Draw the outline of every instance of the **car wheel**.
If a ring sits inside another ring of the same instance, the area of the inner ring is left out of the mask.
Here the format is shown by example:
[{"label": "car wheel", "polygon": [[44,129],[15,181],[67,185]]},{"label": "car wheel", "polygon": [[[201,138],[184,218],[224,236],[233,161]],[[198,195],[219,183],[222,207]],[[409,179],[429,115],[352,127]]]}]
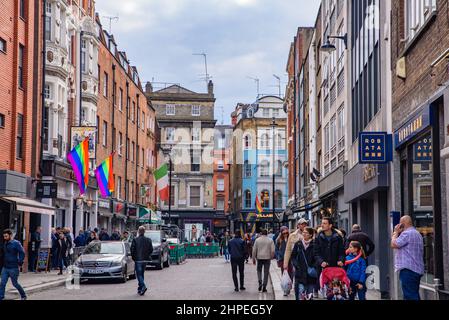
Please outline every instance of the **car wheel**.
[{"label": "car wheel", "polygon": [[120,280],[121,283],[126,283],[128,279],[127,271],[127,267],[125,265],[125,268],[122,273],[122,278]]},{"label": "car wheel", "polygon": [[163,266],[166,268],[170,267],[170,257],[168,253],[167,255],[167,259]]}]

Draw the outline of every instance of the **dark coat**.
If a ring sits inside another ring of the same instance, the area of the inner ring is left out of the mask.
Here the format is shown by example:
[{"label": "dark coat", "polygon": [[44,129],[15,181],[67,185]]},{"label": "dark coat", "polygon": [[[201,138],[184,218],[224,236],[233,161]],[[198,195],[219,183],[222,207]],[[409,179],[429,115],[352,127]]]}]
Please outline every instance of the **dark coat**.
[{"label": "dark coat", "polygon": [[63,259],[67,257],[69,248],[70,248],[69,241],[65,238],[61,239],[56,240],[56,255],[58,259]]},{"label": "dark coat", "polygon": [[233,238],[233,239],[229,241],[228,248],[229,252],[231,256],[231,259],[244,259],[246,255],[245,244],[245,242],[240,238]]},{"label": "dark coat", "polygon": [[99,236],[99,240],[102,241],[109,241],[110,239],[109,235],[105,232],[101,232]]},{"label": "dark coat", "polygon": [[120,241],[121,238],[119,234],[114,232],[114,234],[113,232],[110,238],[110,240],[115,241]]},{"label": "dark coat", "polygon": [[15,269],[22,265],[24,261],[25,255],[24,249],[19,241],[15,240],[11,240],[11,241],[4,243],[3,244],[3,267],[10,269]]},{"label": "dark coat", "polygon": [[334,230],[331,237],[329,242],[323,231],[319,233],[315,240],[314,253],[316,265],[320,267],[323,262],[327,262],[330,267],[338,267],[337,263],[340,261],[344,263],[345,261],[345,250],[343,240],[341,236]]},{"label": "dark coat", "polygon": [[[307,265],[310,267],[315,267],[316,263],[315,264],[314,248],[315,244],[313,239],[306,250],[302,242],[303,241],[298,241],[294,246],[291,257],[291,260],[295,268],[295,278],[299,283],[306,284],[315,284],[318,279],[309,277],[307,273]],[[304,258],[305,257],[307,260],[307,264]],[[303,252],[304,250],[304,254],[303,256]]]},{"label": "dark coat", "polygon": [[279,261],[283,261],[287,245],[287,240],[282,240],[279,245],[279,241],[275,241],[275,256],[278,262]]},{"label": "dark coat", "polygon": [[79,235],[75,238],[74,243],[76,247],[82,247],[86,245],[86,239],[84,234],[80,235]]},{"label": "dark coat", "polygon": [[151,239],[144,236],[145,235],[140,235],[140,236],[134,239],[133,239],[132,243],[131,248],[132,259],[136,262],[149,262],[151,259],[151,255],[153,251],[153,247]]},{"label": "dark coat", "polygon": [[347,240],[347,244],[346,248],[348,248],[351,241],[356,241],[360,243],[361,244],[367,258],[369,256],[374,252],[375,248],[375,245],[366,233],[360,231],[358,232],[352,232],[350,236],[349,236]]},{"label": "dark coat", "polygon": [[30,239],[29,248],[29,253],[38,255],[37,254],[40,248],[41,242],[42,242],[40,233],[38,232],[33,232],[31,235]]}]

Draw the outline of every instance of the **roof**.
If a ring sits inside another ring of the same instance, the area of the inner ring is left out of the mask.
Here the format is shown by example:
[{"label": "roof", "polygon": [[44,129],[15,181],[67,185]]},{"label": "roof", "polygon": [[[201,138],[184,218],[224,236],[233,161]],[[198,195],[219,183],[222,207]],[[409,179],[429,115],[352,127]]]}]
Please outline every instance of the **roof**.
[{"label": "roof", "polygon": [[172,85],[168,87],[157,91],[154,91],[154,93],[166,93],[183,94],[198,94],[179,85]]}]

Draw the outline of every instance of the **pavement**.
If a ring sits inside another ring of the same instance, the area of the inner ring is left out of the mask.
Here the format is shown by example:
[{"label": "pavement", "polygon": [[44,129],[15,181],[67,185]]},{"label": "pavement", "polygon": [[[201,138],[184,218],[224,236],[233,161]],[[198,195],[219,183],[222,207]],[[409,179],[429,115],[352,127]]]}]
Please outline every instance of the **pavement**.
[{"label": "pavement", "polygon": [[60,286],[47,290],[33,293],[29,295],[29,300],[149,300],[274,300],[273,290],[270,283],[267,288],[268,293],[259,293],[256,266],[251,263],[245,265],[245,283],[246,291],[234,292],[230,262],[226,264],[222,256],[217,258],[195,259],[189,259],[181,265],[173,265],[162,270],[148,269],[145,274],[145,281],[149,290],[144,297],[137,295],[137,280],[131,280],[123,284],[112,281],[99,281],[83,283],[78,288],[69,286]]},{"label": "pavement", "polygon": [[[58,271],[52,271],[48,273],[43,272],[37,273],[32,272],[24,273],[20,273],[18,283],[23,287],[28,296],[31,294],[45,290],[47,290],[64,285],[66,281],[66,275],[57,275]],[[20,298],[18,291],[12,286],[11,280],[9,280],[6,287],[5,300],[11,300]]]}]

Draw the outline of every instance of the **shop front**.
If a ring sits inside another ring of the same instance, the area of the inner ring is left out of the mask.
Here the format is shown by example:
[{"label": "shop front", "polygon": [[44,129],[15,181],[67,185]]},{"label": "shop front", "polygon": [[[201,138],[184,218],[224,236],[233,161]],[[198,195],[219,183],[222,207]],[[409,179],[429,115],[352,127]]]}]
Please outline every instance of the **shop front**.
[{"label": "shop front", "polygon": [[439,97],[435,102],[422,106],[395,131],[395,145],[398,168],[397,172],[400,183],[400,197],[399,202],[401,210],[401,215],[410,215],[413,219],[414,225],[423,237],[424,245],[424,259],[425,273],[421,280],[422,299],[431,299],[435,298],[435,286],[439,281],[444,285],[445,277],[444,266],[445,256],[444,251],[448,244],[443,241],[443,235],[444,223],[447,219],[447,211],[444,210],[446,197],[446,167],[440,163],[440,151],[444,144],[445,131],[441,124],[444,118],[443,98]]},{"label": "shop front", "polygon": [[126,206],[124,201],[113,199],[112,202],[112,213],[113,215],[111,219],[111,226],[112,232],[117,229],[121,234],[126,228],[127,217],[126,212]]},{"label": "shop front", "polygon": [[112,211],[111,200],[109,199],[103,199],[99,198],[97,203],[98,211],[98,218],[97,225],[100,230],[104,228],[105,229],[107,230],[108,234],[112,234],[112,218],[113,216]]}]

